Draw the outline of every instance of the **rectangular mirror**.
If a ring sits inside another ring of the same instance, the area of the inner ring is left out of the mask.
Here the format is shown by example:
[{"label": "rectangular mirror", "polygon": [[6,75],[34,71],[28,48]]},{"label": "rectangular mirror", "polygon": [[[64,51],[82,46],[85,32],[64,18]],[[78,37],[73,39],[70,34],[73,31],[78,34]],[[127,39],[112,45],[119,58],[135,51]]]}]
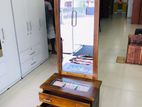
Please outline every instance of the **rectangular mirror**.
[{"label": "rectangular mirror", "polygon": [[57,48],[59,48],[58,52],[59,52],[58,56],[59,60],[58,61],[59,69],[60,73],[66,75],[79,76],[92,78],[97,78],[98,57],[98,36],[99,16],[99,4],[98,0],[61,0],[57,1],[55,0],[55,14],[57,42]]}]

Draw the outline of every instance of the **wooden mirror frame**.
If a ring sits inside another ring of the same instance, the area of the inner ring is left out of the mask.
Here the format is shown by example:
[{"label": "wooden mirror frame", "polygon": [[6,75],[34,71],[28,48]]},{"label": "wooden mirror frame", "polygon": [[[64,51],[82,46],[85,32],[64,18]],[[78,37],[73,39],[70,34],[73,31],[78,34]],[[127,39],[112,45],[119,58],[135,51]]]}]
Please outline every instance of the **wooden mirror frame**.
[{"label": "wooden mirror frame", "polygon": [[60,31],[60,0],[54,0],[54,8],[55,24],[56,40],[57,56],[57,63],[59,75],[73,76],[76,77],[91,79],[98,79],[98,43],[99,27],[99,15],[100,1],[98,0],[94,0],[95,2],[94,1],[95,5],[94,18],[94,41],[93,48],[94,46],[93,55],[93,75],[89,75],[81,74],[70,73],[62,71],[62,45]]}]

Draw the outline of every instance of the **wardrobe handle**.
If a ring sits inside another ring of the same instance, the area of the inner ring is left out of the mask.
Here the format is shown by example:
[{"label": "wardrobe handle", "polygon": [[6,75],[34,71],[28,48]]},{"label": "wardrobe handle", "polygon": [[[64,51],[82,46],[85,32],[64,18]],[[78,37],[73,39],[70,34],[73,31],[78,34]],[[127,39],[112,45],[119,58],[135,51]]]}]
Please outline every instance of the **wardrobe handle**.
[{"label": "wardrobe handle", "polygon": [[[3,27],[1,30],[2,34],[2,39],[5,40],[5,35]],[[3,40],[3,42],[4,42],[4,41]]]},{"label": "wardrobe handle", "polygon": [[27,22],[26,21],[27,29],[27,35],[29,35],[29,31],[30,31],[29,27],[29,23]]},{"label": "wardrobe handle", "polygon": [[32,64],[31,62],[31,66],[36,64],[38,62],[34,61]]},{"label": "wardrobe handle", "polygon": [[41,25],[41,20],[39,18],[39,30],[41,30],[42,24]]},{"label": "wardrobe handle", "polygon": [[30,34],[32,34],[32,25],[31,21],[29,22],[30,28]]},{"label": "wardrobe handle", "polygon": [[32,31],[32,25],[31,21],[29,22],[30,26],[30,31]]}]

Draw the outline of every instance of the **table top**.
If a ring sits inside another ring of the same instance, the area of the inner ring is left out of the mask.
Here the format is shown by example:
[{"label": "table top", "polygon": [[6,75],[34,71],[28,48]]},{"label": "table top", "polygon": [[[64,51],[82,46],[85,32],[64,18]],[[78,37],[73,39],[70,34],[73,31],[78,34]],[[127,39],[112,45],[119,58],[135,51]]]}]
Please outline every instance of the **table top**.
[{"label": "table top", "polygon": [[76,99],[91,101],[95,101],[96,96],[99,94],[100,87],[102,83],[101,81],[97,80],[93,80],[81,78],[68,76],[63,76],[56,73],[54,74],[45,82],[39,87],[42,89],[58,95],[69,98]]}]

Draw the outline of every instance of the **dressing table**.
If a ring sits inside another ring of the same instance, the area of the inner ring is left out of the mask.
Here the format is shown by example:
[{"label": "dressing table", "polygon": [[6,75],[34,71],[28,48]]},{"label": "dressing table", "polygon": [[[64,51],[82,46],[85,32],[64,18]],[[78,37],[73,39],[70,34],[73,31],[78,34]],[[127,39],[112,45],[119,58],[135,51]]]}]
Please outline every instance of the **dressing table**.
[{"label": "dressing table", "polygon": [[[41,105],[37,107],[99,107],[99,101],[100,89],[102,82],[98,80],[98,43],[99,21],[99,0],[54,0],[55,25],[56,33],[57,58],[58,73],[53,74],[51,77],[40,86],[41,92],[39,92],[39,100],[41,101]],[[66,28],[70,26],[70,29]],[[85,28],[90,27],[87,29]],[[75,30],[77,29],[78,31]]]}]

